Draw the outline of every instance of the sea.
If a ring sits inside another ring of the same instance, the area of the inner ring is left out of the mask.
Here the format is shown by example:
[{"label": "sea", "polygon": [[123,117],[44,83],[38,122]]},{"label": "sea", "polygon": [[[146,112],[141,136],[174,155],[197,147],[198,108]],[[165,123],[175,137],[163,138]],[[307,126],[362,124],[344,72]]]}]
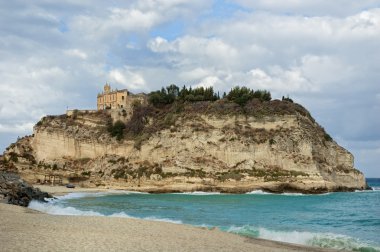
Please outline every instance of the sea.
[{"label": "sea", "polygon": [[366,180],[373,190],[350,192],[342,192],[313,195],[308,195],[297,193],[272,194],[261,191],[255,191],[245,194],[226,194],[199,192],[162,194],[153,194],[124,191],[116,191],[93,193],[72,193],[52,199],[47,203],[32,201],[29,208],[55,215],[80,215],[134,218],[184,224],[208,228],[216,227],[224,231],[245,236],[306,245],[318,247],[340,249],[354,251],[380,251],[380,178],[372,178]]}]

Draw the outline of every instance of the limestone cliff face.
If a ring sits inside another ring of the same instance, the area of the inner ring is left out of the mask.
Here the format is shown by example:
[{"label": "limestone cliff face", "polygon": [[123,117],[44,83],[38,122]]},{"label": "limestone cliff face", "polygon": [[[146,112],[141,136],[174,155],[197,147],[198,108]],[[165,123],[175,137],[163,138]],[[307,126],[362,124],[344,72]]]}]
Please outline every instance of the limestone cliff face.
[{"label": "limestone cliff face", "polygon": [[[175,114],[175,121],[148,133],[144,132],[134,137],[120,141],[110,137],[104,129],[106,117],[98,115],[81,115],[74,119],[62,116],[46,118],[35,127],[34,134],[22,146],[30,146],[30,152],[35,159],[35,164],[28,169],[43,172],[51,171],[88,186],[107,186],[156,192],[205,190],[229,192],[245,192],[260,189],[277,192],[290,191],[298,191],[312,193],[345,190],[364,189],[366,185],[363,174],[353,167],[353,156],[329,137],[325,132],[308,114],[295,111],[288,113],[276,113],[258,116],[247,113],[190,113],[186,110]],[[158,117],[147,116],[145,128],[154,127],[164,120]],[[20,153],[17,143],[5,154]]]}]

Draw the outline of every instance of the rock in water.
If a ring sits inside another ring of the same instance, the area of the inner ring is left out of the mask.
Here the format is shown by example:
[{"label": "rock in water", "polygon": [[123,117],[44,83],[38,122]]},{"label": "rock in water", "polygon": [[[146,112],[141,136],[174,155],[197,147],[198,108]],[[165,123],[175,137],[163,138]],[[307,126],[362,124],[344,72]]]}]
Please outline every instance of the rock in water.
[{"label": "rock in water", "polygon": [[7,203],[27,207],[31,200],[45,201],[45,198],[52,198],[49,194],[31,186],[22,180],[17,174],[13,173],[0,171],[0,200]]}]

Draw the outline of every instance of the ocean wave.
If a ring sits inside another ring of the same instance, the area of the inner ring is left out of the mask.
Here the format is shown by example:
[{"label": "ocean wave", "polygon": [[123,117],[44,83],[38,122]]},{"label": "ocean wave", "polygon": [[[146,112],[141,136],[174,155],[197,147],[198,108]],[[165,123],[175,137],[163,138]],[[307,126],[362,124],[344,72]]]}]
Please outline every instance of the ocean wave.
[{"label": "ocean wave", "polygon": [[252,237],[265,239],[297,244],[342,250],[361,251],[380,251],[380,247],[375,246],[351,237],[344,235],[337,234],[331,233],[314,233],[310,232],[290,231],[280,231],[272,230],[260,227],[258,228],[251,226],[246,225],[246,226],[239,227],[233,226],[226,229],[225,231],[242,235]]},{"label": "ocean wave", "polygon": [[201,196],[212,195],[221,195],[221,193],[219,192],[207,192],[199,191],[196,191],[192,192],[188,192],[178,193],[174,193],[172,194],[188,195],[197,195]]},{"label": "ocean wave", "polygon": [[118,212],[120,213],[116,213],[106,216],[109,217],[113,217],[124,218],[135,219],[139,219],[137,218],[127,214],[124,212]]},{"label": "ocean wave", "polygon": [[310,196],[308,194],[296,193],[282,193],[279,195],[290,196]]},{"label": "ocean wave", "polygon": [[99,216],[114,217],[134,219],[141,219],[154,221],[167,222],[177,224],[182,224],[183,221],[166,218],[161,218],[153,216],[143,217],[136,217],[129,215],[124,212],[115,213],[108,215],[102,214],[98,212],[94,211],[85,211],[77,209],[73,207],[66,207],[55,204],[52,202],[48,203],[44,203],[37,201],[31,201],[28,208],[32,209],[49,214],[54,215],[64,215],[87,216]]},{"label": "ocean wave", "polygon": [[150,193],[142,192],[131,191],[121,190],[107,190],[109,191],[99,192],[80,192],[70,193],[60,196],[56,196],[53,198],[60,200],[66,200],[83,198],[90,197],[100,197],[112,195],[116,195],[137,194],[148,194]]},{"label": "ocean wave", "polygon": [[166,218],[161,218],[153,216],[148,217],[140,218],[141,219],[155,221],[163,222],[167,222],[177,224],[183,224],[183,222],[179,220],[177,220]]},{"label": "ocean wave", "polygon": [[[292,196],[309,196],[313,194],[294,193],[274,193],[266,192],[262,190],[256,190],[246,193],[247,194],[265,195],[275,195]],[[320,195],[327,195],[331,193],[326,193],[324,194],[317,194]]]},{"label": "ocean wave", "polygon": [[260,190],[255,190],[253,191],[245,193],[248,194],[254,194],[261,195],[274,194],[272,193],[267,192]]},{"label": "ocean wave", "polygon": [[44,203],[37,201],[31,201],[28,207],[28,208],[36,210],[42,212],[54,215],[69,215],[90,216],[103,216],[103,215],[97,212],[93,211],[85,211],[79,210],[73,207],[65,207],[57,205],[50,203]]}]

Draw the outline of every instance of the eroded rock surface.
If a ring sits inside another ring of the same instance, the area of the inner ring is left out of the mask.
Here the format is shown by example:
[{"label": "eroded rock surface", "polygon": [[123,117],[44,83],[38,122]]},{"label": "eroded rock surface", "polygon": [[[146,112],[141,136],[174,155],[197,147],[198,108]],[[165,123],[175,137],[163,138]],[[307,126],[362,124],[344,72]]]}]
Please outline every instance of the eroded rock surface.
[{"label": "eroded rock surface", "polygon": [[203,102],[160,109],[154,108],[142,108],[128,121],[124,140],[118,141],[109,135],[106,129],[109,118],[106,113],[88,114],[79,114],[76,118],[64,116],[52,116],[46,117],[34,127],[34,136],[25,137],[9,147],[4,156],[27,179],[34,181],[38,178],[37,174],[53,173],[60,175],[70,182],[76,183],[86,186],[100,186],[154,192],[191,191],[197,190],[242,193],[258,189],[276,192],[292,192],[319,193],[331,191],[348,191],[366,188],[365,178],[361,172],[354,168],[354,160],[353,155],[337,144],[302,106],[284,101],[254,102],[243,107],[223,101],[211,103]]}]

